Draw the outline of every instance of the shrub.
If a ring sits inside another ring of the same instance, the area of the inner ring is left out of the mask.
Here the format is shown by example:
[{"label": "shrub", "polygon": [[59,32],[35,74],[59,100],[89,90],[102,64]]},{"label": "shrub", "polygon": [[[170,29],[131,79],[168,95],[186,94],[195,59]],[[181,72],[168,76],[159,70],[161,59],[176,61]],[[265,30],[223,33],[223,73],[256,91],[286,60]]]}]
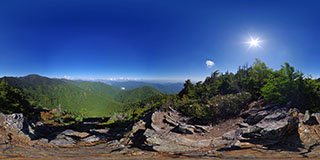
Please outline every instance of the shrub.
[{"label": "shrub", "polygon": [[247,109],[248,104],[251,100],[251,94],[247,92],[246,92],[241,93],[224,95],[218,95],[211,98],[207,103],[203,103],[197,100],[188,99],[186,100],[175,103],[175,107],[181,111],[183,113],[188,116],[192,116],[193,118],[199,122],[207,123],[210,122],[216,123],[222,120],[224,120],[238,116],[241,111]]}]

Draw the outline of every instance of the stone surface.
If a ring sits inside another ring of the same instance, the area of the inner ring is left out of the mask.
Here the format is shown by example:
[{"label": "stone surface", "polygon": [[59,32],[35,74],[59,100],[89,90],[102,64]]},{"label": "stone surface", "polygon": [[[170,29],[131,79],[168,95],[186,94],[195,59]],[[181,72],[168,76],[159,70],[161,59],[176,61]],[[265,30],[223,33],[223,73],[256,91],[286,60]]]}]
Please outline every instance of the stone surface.
[{"label": "stone surface", "polygon": [[73,139],[73,138],[63,135],[58,135],[57,137],[49,142],[49,144],[60,146],[71,146],[76,144],[76,140]]},{"label": "stone surface", "polygon": [[[19,137],[26,140],[27,141],[29,141],[37,136],[34,134],[34,130],[32,128],[28,123],[26,119],[24,118],[23,114],[19,113],[9,114],[7,115],[0,113],[0,129],[1,127],[4,131],[5,129],[6,134],[8,134],[12,135],[16,137]],[[2,136],[3,138],[1,139],[9,139],[3,137],[8,137],[8,135],[3,135]]]},{"label": "stone surface", "polygon": [[100,135],[101,136],[96,135],[92,135],[92,136],[87,137],[83,139],[81,139],[81,141],[87,143],[91,143],[96,142],[102,140],[104,140],[108,137],[104,136]]},{"label": "stone surface", "polygon": [[194,132],[194,127],[190,125],[186,125],[180,124],[171,130],[174,132],[184,134],[193,134]]},{"label": "stone surface", "polygon": [[308,110],[307,109],[304,115],[303,123],[307,123],[307,122],[310,118],[310,114]]},{"label": "stone surface", "polygon": [[[249,138],[254,141],[256,139],[263,139],[272,140],[267,143],[265,143],[269,145],[271,141],[277,143],[283,139],[286,136],[297,130],[298,126],[298,118],[293,116],[293,114],[289,112],[284,108],[283,108],[278,107],[263,111],[266,116],[256,124],[252,125],[245,129],[241,129],[242,133],[242,137]],[[256,116],[260,116],[262,115],[258,112],[257,112]]]},{"label": "stone surface", "polygon": [[313,115],[316,119],[319,125],[320,123],[320,113],[313,113]]},{"label": "stone surface", "polygon": [[305,113],[303,121],[304,124],[312,125],[316,125],[319,124],[320,117],[318,116],[320,116],[319,113],[312,113],[311,116],[309,112],[308,109]]},{"label": "stone surface", "polygon": [[106,134],[111,130],[109,129],[90,129],[89,131],[95,134]]},{"label": "stone surface", "polygon": [[86,132],[79,132],[69,129],[66,130],[61,133],[60,134],[68,136],[72,136],[80,138],[84,138],[89,136],[90,134]]}]

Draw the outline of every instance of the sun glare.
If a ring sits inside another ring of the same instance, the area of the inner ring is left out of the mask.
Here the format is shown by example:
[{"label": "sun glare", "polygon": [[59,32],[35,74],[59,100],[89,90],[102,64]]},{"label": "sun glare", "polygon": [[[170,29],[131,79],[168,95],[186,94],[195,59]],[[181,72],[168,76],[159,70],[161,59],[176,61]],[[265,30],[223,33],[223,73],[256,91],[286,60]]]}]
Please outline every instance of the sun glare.
[{"label": "sun glare", "polygon": [[247,42],[248,45],[249,43],[249,48],[254,48],[261,47],[260,44],[262,41],[258,38],[256,38],[250,37],[250,41]]}]

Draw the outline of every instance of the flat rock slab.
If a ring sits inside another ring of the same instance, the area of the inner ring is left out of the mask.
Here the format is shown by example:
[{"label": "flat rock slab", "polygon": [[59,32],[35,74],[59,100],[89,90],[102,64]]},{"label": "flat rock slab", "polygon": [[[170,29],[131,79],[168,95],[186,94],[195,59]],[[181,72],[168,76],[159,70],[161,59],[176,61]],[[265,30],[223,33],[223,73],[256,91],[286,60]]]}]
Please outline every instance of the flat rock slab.
[{"label": "flat rock slab", "polygon": [[69,129],[67,130],[66,130],[61,133],[60,134],[68,136],[73,136],[77,137],[82,138],[88,137],[90,134],[86,132],[79,132]]}]

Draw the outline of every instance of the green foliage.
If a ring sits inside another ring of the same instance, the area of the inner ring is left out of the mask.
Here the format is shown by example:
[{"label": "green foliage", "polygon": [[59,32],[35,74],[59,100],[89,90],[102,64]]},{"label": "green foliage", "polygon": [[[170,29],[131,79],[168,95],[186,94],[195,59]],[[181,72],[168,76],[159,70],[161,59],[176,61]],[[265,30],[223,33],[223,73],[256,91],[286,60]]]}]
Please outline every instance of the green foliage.
[{"label": "green foliage", "polygon": [[82,82],[65,80],[57,79],[52,79],[35,75],[29,75],[29,76],[17,78],[13,77],[3,77],[10,85],[21,90],[28,100],[32,105],[50,109],[58,108],[60,104],[63,111],[64,110],[75,111],[77,112],[81,110],[81,108],[87,108],[88,112],[87,115],[91,117],[104,116],[110,115],[114,112],[122,110],[122,105],[114,100],[112,94],[115,94],[121,92],[121,90],[117,88],[103,83],[95,82]]},{"label": "green foliage", "polygon": [[85,108],[83,108],[79,110],[81,111],[71,111],[69,110],[61,111],[57,109],[50,110],[48,111],[44,111],[40,112],[40,117],[43,122],[49,124],[56,125],[69,125],[75,123],[82,122],[84,117],[85,119],[87,116],[87,109]]},{"label": "green foliage", "polygon": [[117,88],[125,87],[126,90],[131,90],[145,86],[149,86],[158,90],[166,94],[175,94],[179,92],[183,87],[183,83],[153,83],[137,81],[127,81],[123,82],[115,81],[116,82],[111,82],[112,86],[119,87]]},{"label": "green foliage", "polygon": [[287,63],[282,66],[280,70],[274,71],[266,66],[264,63],[257,59],[252,66],[245,65],[240,67],[235,74],[227,72],[225,73],[220,73],[217,71],[213,72],[211,76],[207,77],[205,81],[194,84],[189,80],[185,81],[184,88],[179,94],[179,97],[182,101],[179,108],[184,105],[188,106],[190,107],[181,107],[187,113],[193,113],[193,116],[198,118],[202,117],[203,119],[205,114],[210,111],[204,109],[209,102],[211,98],[217,95],[225,95],[246,92],[250,93],[252,95],[252,99],[255,100],[264,98],[267,102],[285,104],[289,102],[294,106],[302,110],[302,111],[307,109],[312,110],[320,110],[320,84],[319,79],[313,79],[310,77],[305,78],[303,74],[295,69]]},{"label": "green foliage", "polygon": [[19,90],[8,85],[8,83],[4,80],[3,79],[0,83],[0,112],[3,113],[9,114],[14,113],[23,113],[27,116],[31,114],[32,114],[33,110],[33,105],[32,107],[24,97],[20,90]]},{"label": "green foliage", "polygon": [[122,92],[117,95],[116,94],[115,100],[122,103],[133,102],[139,100],[145,99],[152,96],[157,95],[161,95],[162,93],[156,89],[153,88],[148,86],[143,86],[145,87],[138,88],[131,90]]},{"label": "green foliage", "polygon": [[236,116],[243,110],[247,109],[248,104],[251,100],[251,94],[246,92],[241,93],[224,95],[218,95],[213,97],[206,103],[202,103],[198,100],[194,99],[188,99],[175,103],[175,108],[179,109],[180,111],[189,116],[193,117],[199,122],[207,123],[208,122],[219,122],[219,121],[235,117]]},{"label": "green foliage", "polygon": [[146,114],[150,112],[161,108],[168,105],[174,101],[175,101],[176,97],[175,95],[155,95],[151,97],[149,97],[149,98],[133,102],[131,102],[124,104],[124,110],[123,112],[127,114],[127,120],[135,122],[133,121],[135,121],[142,117]]},{"label": "green foliage", "polygon": [[279,71],[274,71],[271,77],[272,78],[266,79],[267,84],[261,88],[262,94],[266,100],[274,102],[283,104],[289,102],[289,101],[293,101],[295,102],[301,100],[300,97],[303,85],[303,74],[299,72],[294,70],[294,68],[287,63],[286,62],[284,67],[283,65]]},{"label": "green foliage", "polygon": [[290,102],[296,107],[302,110],[302,111],[307,110],[318,111],[320,106],[320,83],[316,80],[315,80],[310,77],[304,78],[303,73],[299,72],[300,71],[295,71],[294,67],[290,66],[287,62],[280,70],[273,73],[271,78],[266,80],[267,84],[261,88],[262,94],[266,100],[273,102],[284,104]]}]

